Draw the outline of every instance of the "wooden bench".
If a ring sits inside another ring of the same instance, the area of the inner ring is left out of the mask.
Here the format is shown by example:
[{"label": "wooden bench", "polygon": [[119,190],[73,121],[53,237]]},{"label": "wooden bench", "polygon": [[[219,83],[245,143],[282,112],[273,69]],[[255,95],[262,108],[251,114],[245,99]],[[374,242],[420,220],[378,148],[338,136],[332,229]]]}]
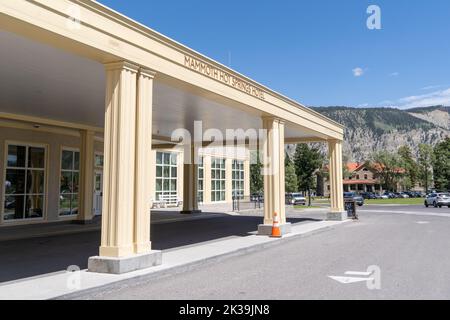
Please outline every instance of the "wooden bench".
[{"label": "wooden bench", "polygon": [[174,206],[178,207],[182,205],[182,200],[179,199],[177,195],[160,195],[158,200],[152,200],[152,209],[155,208],[166,208],[170,206]]}]

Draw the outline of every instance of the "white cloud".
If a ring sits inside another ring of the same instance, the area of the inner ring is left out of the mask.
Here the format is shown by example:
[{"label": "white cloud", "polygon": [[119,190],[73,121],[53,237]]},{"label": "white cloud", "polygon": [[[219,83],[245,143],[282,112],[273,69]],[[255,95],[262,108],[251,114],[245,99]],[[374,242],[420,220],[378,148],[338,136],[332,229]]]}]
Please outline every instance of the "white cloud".
[{"label": "white cloud", "polygon": [[360,77],[364,74],[364,70],[362,68],[358,67],[352,70],[354,76],[356,77]]},{"label": "white cloud", "polygon": [[437,89],[443,87],[443,85],[432,85],[428,86],[421,88],[421,90],[426,90]]},{"label": "white cloud", "polygon": [[391,77],[396,77],[400,75],[400,73],[398,72],[394,72],[388,75]]},{"label": "white cloud", "polygon": [[405,97],[398,100],[398,104],[401,109],[405,109],[419,107],[425,107],[438,105],[442,105],[449,106],[450,104],[450,88],[442,90],[436,91],[431,93],[420,95]]},{"label": "white cloud", "polygon": [[434,106],[439,105],[450,106],[450,88],[436,91],[430,93],[410,96],[401,98],[396,100],[386,100],[374,105],[380,107],[405,109]]}]

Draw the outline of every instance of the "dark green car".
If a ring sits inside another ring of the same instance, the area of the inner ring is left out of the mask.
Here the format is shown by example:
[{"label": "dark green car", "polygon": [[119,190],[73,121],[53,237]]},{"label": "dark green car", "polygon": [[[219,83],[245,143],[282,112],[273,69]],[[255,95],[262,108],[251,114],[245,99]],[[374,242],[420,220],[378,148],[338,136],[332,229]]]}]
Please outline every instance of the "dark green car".
[{"label": "dark green car", "polygon": [[358,206],[363,206],[364,204],[364,198],[354,192],[344,192],[344,200],[351,200],[355,201]]}]

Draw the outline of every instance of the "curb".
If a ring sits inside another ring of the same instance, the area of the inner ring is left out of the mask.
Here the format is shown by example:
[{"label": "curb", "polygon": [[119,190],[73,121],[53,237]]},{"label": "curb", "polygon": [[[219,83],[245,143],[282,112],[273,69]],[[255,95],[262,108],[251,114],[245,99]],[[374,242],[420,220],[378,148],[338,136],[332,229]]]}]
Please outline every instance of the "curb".
[{"label": "curb", "polygon": [[[96,287],[83,290],[73,293],[63,295],[49,299],[50,300],[66,300],[89,299],[89,295],[96,294],[103,291],[107,292],[129,287],[153,280],[184,273],[187,271],[198,269],[199,267],[211,265],[233,257],[242,256],[251,253],[257,252],[267,248],[275,247],[287,242],[310,236],[333,229],[338,225],[333,226],[325,226],[319,229],[282,238],[271,242],[258,244],[248,247],[242,248],[215,256],[192,262],[182,265],[173,267],[146,275],[140,275],[135,277]],[[352,221],[350,220],[346,220],[343,224]]]}]

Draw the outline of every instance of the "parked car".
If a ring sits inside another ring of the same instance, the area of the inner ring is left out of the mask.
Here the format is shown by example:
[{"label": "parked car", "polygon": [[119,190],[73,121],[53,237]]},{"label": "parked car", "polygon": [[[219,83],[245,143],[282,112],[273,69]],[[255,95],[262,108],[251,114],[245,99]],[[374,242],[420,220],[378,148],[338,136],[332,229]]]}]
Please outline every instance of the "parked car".
[{"label": "parked car", "polygon": [[362,198],[363,197],[365,200],[370,199],[377,199],[377,197],[374,193],[370,192],[364,192],[360,194]]},{"label": "parked car", "polygon": [[384,198],[383,196],[383,199],[391,199],[396,198],[396,195],[395,194],[391,192],[385,191],[383,194]]},{"label": "parked car", "polygon": [[448,206],[449,209],[450,207],[450,193],[432,193],[428,195],[427,196],[424,202],[425,206],[426,207],[430,207],[428,206],[433,205],[436,209],[437,207],[441,208],[443,206]]},{"label": "parked car", "polygon": [[359,207],[364,205],[364,198],[360,196],[354,192],[344,192],[344,200],[350,199],[355,201]]},{"label": "parked car", "polygon": [[420,192],[415,192],[415,194],[417,198],[421,198],[425,197],[425,194],[424,193],[419,191]]},{"label": "parked car", "polygon": [[306,205],[306,198],[300,193],[287,193],[286,196],[286,204],[293,205]]}]

